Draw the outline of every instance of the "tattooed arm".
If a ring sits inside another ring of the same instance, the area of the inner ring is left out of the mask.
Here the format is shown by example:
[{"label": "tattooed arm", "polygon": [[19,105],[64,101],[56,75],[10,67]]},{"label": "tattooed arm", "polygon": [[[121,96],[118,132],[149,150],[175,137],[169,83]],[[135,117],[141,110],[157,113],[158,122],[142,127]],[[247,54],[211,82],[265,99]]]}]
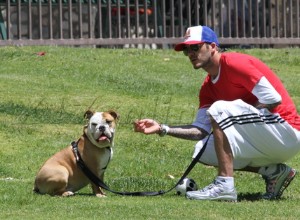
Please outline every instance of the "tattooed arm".
[{"label": "tattooed arm", "polygon": [[192,125],[185,125],[181,126],[173,126],[169,127],[167,134],[171,136],[183,139],[192,140],[200,140],[209,134],[205,131],[205,130]]},{"label": "tattooed arm", "polygon": [[155,121],[151,119],[143,119],[134,122],[134,129],[136,132],[140,132],[146,134],[159,134],[160,136],[169,135],[178,138],[189,140],[200,140],[204,138],[204,137],[209,134],[203,129],[197,127],[193,125],[172,126],[170,126],[162,125]]}]

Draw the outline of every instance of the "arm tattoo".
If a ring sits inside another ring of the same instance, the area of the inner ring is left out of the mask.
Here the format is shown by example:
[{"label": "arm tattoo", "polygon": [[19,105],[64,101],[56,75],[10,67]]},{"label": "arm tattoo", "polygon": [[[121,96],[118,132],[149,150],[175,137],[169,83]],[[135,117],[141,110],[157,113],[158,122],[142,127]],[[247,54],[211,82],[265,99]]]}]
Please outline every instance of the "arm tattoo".
[{"label": "arm tattoo", "polygon": [[208,135],[208,133],[204,130],[200,128],[198,128],[192,125],[186,125],[182,126],[170,126],[170,128],[167,134],[171,136],[183,139],[190,140],[200,140],[204,138],[204,137]]}]

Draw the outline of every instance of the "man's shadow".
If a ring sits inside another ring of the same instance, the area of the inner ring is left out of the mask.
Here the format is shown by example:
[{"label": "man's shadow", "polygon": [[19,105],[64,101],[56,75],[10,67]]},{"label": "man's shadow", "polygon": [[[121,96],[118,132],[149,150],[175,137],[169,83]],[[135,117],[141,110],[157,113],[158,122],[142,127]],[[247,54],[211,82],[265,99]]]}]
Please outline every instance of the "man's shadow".
[{"label": "man's shadow", "polygon": [[257,201],[262,200],[262,194],[258,192],[259,193],[239,193],[238,196],[238,200],[239,202],[244,201]]},{"label": "man's shadow", "polygon": [[[257,192],[259,193],[239,193],[238,196],[238,202],[249,201],[253,202],[256,201],[261,201],[266,200],[262,198],[262,195],[264,194]],[[281,199],[276,199],[277,201],[282,200],[286,200],[283,198],[279,198]]]}]

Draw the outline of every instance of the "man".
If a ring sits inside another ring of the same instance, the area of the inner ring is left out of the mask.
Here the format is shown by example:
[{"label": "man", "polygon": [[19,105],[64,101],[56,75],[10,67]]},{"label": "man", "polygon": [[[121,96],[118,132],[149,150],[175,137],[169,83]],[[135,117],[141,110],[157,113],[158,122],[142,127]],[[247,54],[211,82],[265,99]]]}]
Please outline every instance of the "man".
[{"label": "man", "polygon": [[[288,93],[279,79],[263,62],[251,56],[234,52],[220,53],[218,40],[216,34],[207,26],[195,26],[187,29],[184,41],[175,46],[175,51],[182,51],[189,59],[195,69],[203,68],[207,72],[207,76],[202,84],[199,95],[200,106],[196,118],[192,125],[170,126],[161,124],[151,119],[144,119],[134,122],[135,131],[150,134],[168,135],[191,140],[200,140],[195,147],[194,158],[208,138],[207,146],[200,160],[201,163],[218,167],[218,174],[212,184],[198,191],[187,192],[187,198],[201,200],[218,200],[237,201],[237,193],[234,186],[233,170],[237,170],[253,172],[261,174],[266,183],[266,192],[262,197],[266,199],[279,199],[283,192],[296,175],[296,170],[283,163],[297,154],[300,149],[300,119],[295,106]],[[207,136],[212,129],[213,135]]]}]

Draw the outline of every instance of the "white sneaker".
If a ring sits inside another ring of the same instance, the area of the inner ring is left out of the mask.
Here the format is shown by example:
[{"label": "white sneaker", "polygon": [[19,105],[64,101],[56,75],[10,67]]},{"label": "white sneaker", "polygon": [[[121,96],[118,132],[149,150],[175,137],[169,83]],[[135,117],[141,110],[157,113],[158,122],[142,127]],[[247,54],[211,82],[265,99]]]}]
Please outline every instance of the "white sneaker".
[{"label": "white sneaker", "polygon": [[202,189],[198,191],[189,191],[186,193],[186,197],[189,199],[200,200],[218,200],[231,201],[236,202],[237,200],[237,193],[235,189],[235,188],[230,189],[226,189],[222,184],[222,183],[216,180],[214,180],[214,182]]}]

